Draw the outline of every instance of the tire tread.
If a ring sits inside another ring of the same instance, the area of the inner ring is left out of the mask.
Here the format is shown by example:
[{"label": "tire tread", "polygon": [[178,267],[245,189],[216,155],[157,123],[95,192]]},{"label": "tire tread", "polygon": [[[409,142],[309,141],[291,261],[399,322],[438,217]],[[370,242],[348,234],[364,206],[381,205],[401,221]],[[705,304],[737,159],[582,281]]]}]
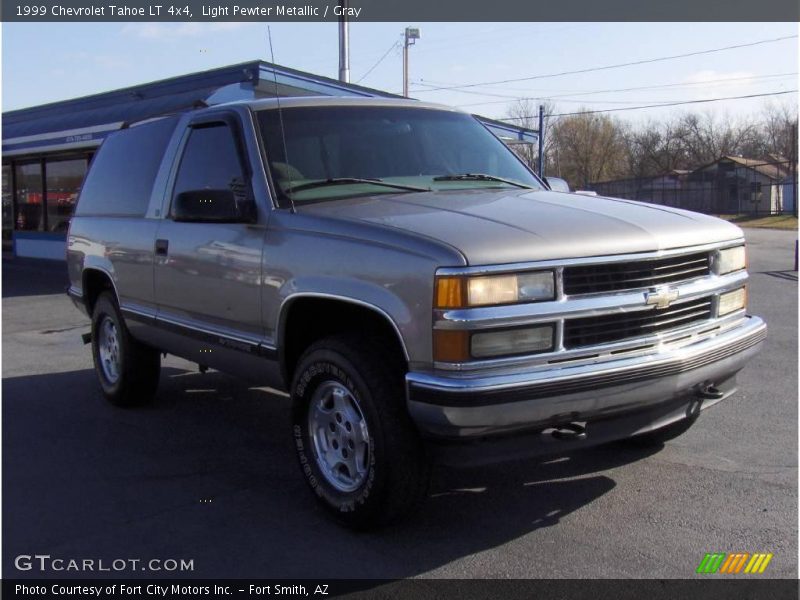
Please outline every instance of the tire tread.
[{"label": "tire tread", "polygon": [[[113,404],[120,407],[132,407],[146,405],[152,401],[157,390],[160,376],[160,354],[158,350],[145,345],[133,338],[126,326],[114,294],[109,291],[100,294],[95,304],[92,319],[92,345],[95,368],[105,397]],[[123,359],[122,371],[116,385],[109,385],[104,380],[98,361],[96,345],[97,327],[101,314],[111,314],[117,322]]]},{"label": "tire tread", "polygon": [[430,476],[430,465],[416,429],[406,409],[404,399],[404,365],[386,347],[379,339],[364,334],[340,334],[314,342],[303,354],[299,362],[292,388],[307,362],[317,353],[326,351],[335,353],[344,358],[357,369],[359,375],[368,388],[379,417],[385,454],[403,459],[394,461],[387,470],[387,480],[382,503],[362,512],[334,513],[349,526],[358,529],[365,529],[384,526],[389,524],[415,508],[425,497]]}]

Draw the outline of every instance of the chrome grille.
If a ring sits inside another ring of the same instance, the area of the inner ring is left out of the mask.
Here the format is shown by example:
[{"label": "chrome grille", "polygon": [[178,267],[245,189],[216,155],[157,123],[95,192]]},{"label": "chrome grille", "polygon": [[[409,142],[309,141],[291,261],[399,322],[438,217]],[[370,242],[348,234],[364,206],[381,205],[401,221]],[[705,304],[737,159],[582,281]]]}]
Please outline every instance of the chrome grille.
[{"label": "chrome grille", "polygon": [[712,315],[712,297],[706,297],[674,305],[664,309],[653,308],[648,310],[617,314],[566,320],[564,324],[564,345],[566,349],[571,349],[600,344],[609,343],[675,329],[709,319]]},{"label": "chrome grille", "polygon": [[619,291],[652,287],[689,280],[709,275],[710,271],[709,252],[629,262],[623,262],[565,267],[563,277],[564,294],[569,295]]}]

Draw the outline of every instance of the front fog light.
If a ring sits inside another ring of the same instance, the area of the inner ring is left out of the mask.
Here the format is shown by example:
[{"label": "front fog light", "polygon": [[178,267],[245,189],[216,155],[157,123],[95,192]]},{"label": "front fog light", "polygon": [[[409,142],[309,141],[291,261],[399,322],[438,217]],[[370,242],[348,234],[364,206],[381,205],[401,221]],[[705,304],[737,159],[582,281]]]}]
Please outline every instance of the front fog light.
[{"label": "front fog light", "polygon": [[746,267],[746,251],[744,245],[731,248],[723,249],[718,252],[717,265],[717,274],[722,275],[747,268]]},{"label": "front fog light", "polygon": [[471,355],[476,358],[496,357],[521,354],[529,354],[547,351],[553,349],[553,325],[548,325],[534,327],[473,334],[471,340]]},{"label": "front fog light", "polygon": [[721,317],[734,312],[745,308],[747,301],[746,288],[743,287],[736,290],[719,295],[718,316]]}]

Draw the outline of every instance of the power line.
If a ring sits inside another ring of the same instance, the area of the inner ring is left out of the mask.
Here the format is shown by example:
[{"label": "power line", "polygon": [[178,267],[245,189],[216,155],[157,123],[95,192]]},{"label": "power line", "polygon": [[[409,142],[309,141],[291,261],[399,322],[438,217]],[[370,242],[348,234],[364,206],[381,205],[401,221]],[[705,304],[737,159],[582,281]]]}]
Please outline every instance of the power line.
[{"label": "power line", "polygon": [[[735,77],[727,77],[709,80],[686,81],[664,84],[657,84],[627,88],[620,88],[588,91],[584,90],[548,90],[555,92],[562,93],[566,96],[579,95],[586,95],[598,93],[651,89],[673,87],[690,87],[712,83],[743,80],[787,77],[797,75],[799,72],[791,72],[760,75],[750,75]],[[499,88],[508,91],[515,91],[528,93],[532,92],[541,93],[542,90],[534,90],[530,88]]]},{"label": "power line", "polygon": [[[474,91],[473,90],[453,89],[450,91],[467,94],[475,95],[483,97],[490,96],[488,97],[509,98],[519,98],[519,95],[514,95],[494,93]],[[419,86],[425,86],[431,89],[423,90],[414,90],[414,93],[430,91],[434,91],[442,89],[430,84],[420,81],[418,82],[412,82],[412,85]]]},{"label": "power line", "polygon": [[[458,34],[450,36],[439,37],[426,40],[425,46],[428,50],[432,48],[438,51],[444,47],[461,46],[467,44],[471,46],[475,44],[475,39],[482,41],[493,42],[499,39],[508,39],[507,31],[530,28],[531,23],[518,24],[509,27],[505,26],[501,27],[489,28],[481,27],[480,30],[465,34],[460,29]],[[497,33],[504,32],[502,36],[498,37],[487,38],[487,35],[497,34]],[[537,30],[534,32],[537,36],[546,29]]]},{"label": "power line", "polygon": [[[538,99],[548,100],[566,98],[576,96],[583,96],[592,95],[600,93],[609,93],[634,91],[669,88],[676,88],[691,87],[716,83],[775,78],[783,78],[797,75],[797,72],[755,76],[727,78],[693,82],[686,82],[645,86],[588,91],[578,91],[556,95],[544,95],[540,92],[533,95]],[[492,104],[506,103],[510,99],[518,100],[524,98],[524,96],[516,95],[502,95],[507,100],[488,101],[458,105],[456,107],[467,107]],[[535,90],[528,90],[534,93]]]},{"label": "power line", "polygon": [[368,69],[364,75],[359,79],[355,83],[357,84],[364,80],[375,68],[377,68],[390,53],[394,49],[400,46],[400,41],[395,41],[389,48],[373,66]]},{"label": "power line", "polygon": [[[431,51],[438,52],[451,48],[458,48],[467,45],[473,47],[488,44],[497,45],[502,42],[517,43],[518,38],[507,35],[488,37],[486,35],[506,30],[529,28],[531,22],[520,26],[505,28],[482,30],[473,34],[453,36],[433,40],[428,39],[423,47],[426,53]],[[538,39],[545,35],[555,34],[560,32],[588,27],[592,23],[584,23],[580,24],[571,24],[561,27],[542,27],[535,30],[526,32],[526,35],[534,36]],[[445,43],[451,40],[459,40],[455,43]]]},{"label": "power line", "polygon": [[[624,111],[684,105],[706,103],[721,101],[753,98],[789,94],[799,91],[795,89],[776,92],[726,97],[675,102],[647,105],[632,107],[616,108],[601,110],[581,111],[566,113],[550,114],[544,116],[548,117],[558,117],[578,115]],[[524,115],[522,116],[502,118],[501,121],[513,121],[524,120],[539,117],[536,115]]]},{"label": "power line", "polygon": [[[619,100],[597,99],[588,100],[584,99],[560,98],[557,100],[564,103],[581,104],[602,104],[633,105],[640,104],[644,102],[651,102],[655,104],[667,104],[675,100],[656,100],[650,99],[628,100]],[[543,97],[536,100],[539,101],[547,101],[551,100],[551,97]]]},{"label": "power line", "polygon": [[606,70],[652,63],[713,53],[743,48],[797,38],[797,34],[753,42],[675,55],[667,56],[611,65],[533,76],[486,82],[435,87],[424,90],[420,90],[416,92],[430,92],[444,90],[460,90],[464,88],[470,88],[548,78]]}]

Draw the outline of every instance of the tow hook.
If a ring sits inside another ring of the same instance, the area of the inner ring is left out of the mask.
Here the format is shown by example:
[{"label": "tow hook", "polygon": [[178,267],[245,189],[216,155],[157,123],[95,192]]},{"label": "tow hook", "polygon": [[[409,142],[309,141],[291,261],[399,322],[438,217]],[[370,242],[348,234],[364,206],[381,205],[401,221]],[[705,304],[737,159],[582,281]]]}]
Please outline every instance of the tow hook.
[{"label": "tow hook", "polygon": [[702,387],[695,393],[698,398],[710,400],[716,400],[721,399],[724,395],[724,393],[713,385],[707,385],[709,386]]},{"label": "tow hook", "polygon": [[582,440],[587,438],[587,430],[586,425],[582,423],[572,422],[552,428],[551,436],[559,440]]}]

